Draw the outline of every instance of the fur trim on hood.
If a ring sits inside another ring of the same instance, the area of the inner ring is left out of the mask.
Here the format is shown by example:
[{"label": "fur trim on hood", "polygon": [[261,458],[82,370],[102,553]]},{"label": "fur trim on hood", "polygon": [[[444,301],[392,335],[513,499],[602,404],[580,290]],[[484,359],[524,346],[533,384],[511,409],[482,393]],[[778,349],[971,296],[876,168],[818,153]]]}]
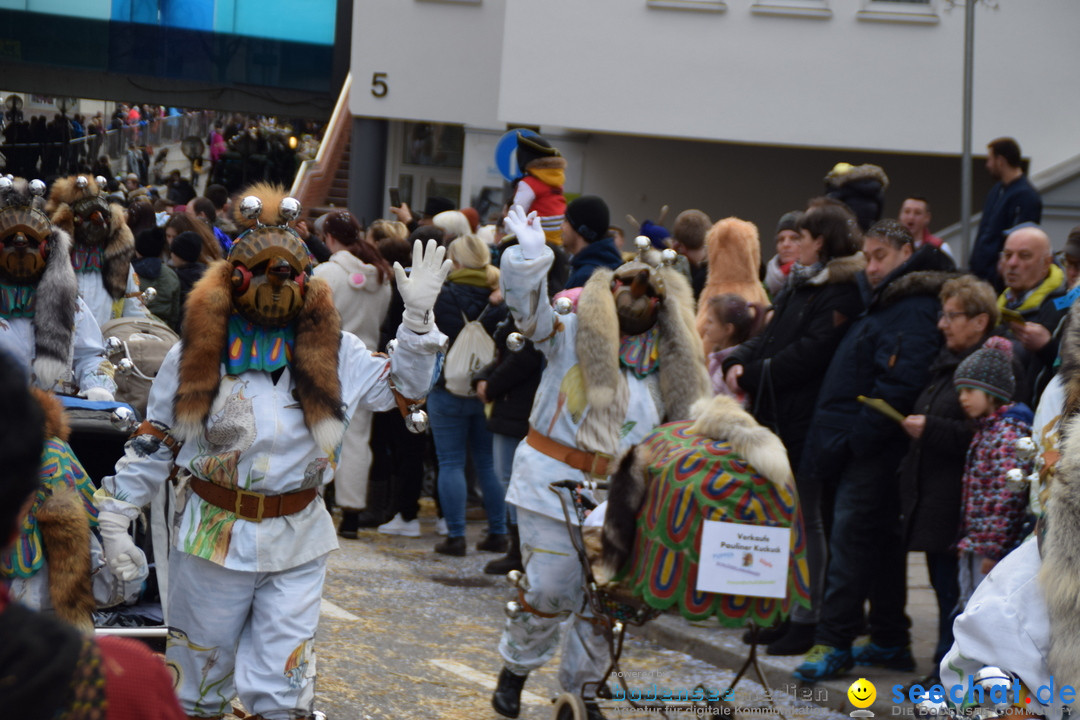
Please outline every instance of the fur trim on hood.
[{"label": "fur trim on hood", "polygon": [[752,303],[756,303],[764,307],[769,305],[767,294],[759,279],[759,271],[761,263],[761,252],[758,230],[753,223],[734,217],[729,217],[715,223],[707,234],[705,242],[708,258],[708,273],[705,285],[698,299],[696,329],[700,338],[704,336],[704,326],[708,313],[709,298],[726,293],[733,293]]},{"label": "fur trim on hood", "polygon": [[837,163],[824,178],[827,188],[839,188],[849,183],[862,180],[873,180],[881,183],[883,191],[889,187],[889,180],[882,167],[872,164],[865,164],[853,166],[847,163]]},{"label": "fur trim on hood", "polygon": [[[233,311],[231,278],[232,268],[228,260],[214,262],[192,289],[186,304],[179,372],[179,386],[174,402],[175,436],[186,442],[202,435],[221,380],[220,362],[227,342],[228,322]],[[341,324],[328,283],[318,278],[311,278],[306,282],[304,303],[296,322],[295,347],[291,368],[298,399],[303,410],[305,423],[324,452],[332,453],[340,441],[345,428],[338,363],[341,338]]]},{"label": "fur trim on hood", "polygon": [[926,295],[937,297],[940,293],[942,286],[949,280],[959,276],[959,274],[941,271],[914,271],[898,277],[890,282],[882,291],[875,304],[881,307],[887,307],[906,298],[915,296]]},{"label": "fur trim on hood", "polygon": [[[262,210],[258,219],[262,225],[287,225],[286,220],[280,215],[280,205],[282,200],[290,195],[283,186],[267,183],[256,183],[242,190],[237,197],[242,198],[255,194],[262,202]],[[233,218],[238,230],[242,232],[255,226],[255,221],[245,218],[241,213],[241,201],[233,204]]]},{"label": "fur trim on hood", "polygon": [[827,262],[826,266],[816,275],[806,283],[810,285],[819,286],[831,284],[843,284],[856,282],[857,275],[865,270],[867,262],[864,254],[860,251],[852,255],[835,258]]},{"label": "fur trim on hood", "polygon": [[[108,238],[103,250],[102,282],[109,295],[116,301],[126,295],[129,266],[135,252],[133,235],[126,223],[126,212],[120,204],[109,203]],[[53,222],[76,241],[72,204],[79,200],[100,195],[100,188],[93,178],[86,176],[88,184],[84,190],[76,187],[77,175],[54,180],[46,208]]]}]

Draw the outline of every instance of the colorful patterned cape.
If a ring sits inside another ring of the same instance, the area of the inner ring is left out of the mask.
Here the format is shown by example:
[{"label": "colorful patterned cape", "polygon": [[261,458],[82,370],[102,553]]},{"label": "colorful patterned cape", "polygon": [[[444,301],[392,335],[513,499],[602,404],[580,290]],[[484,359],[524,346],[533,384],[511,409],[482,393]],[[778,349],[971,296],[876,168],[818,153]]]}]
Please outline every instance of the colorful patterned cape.
[{"label": "colorful patterned cape", "polygon": [[40,485],[31,507],[19,529],[19,534],[11,549],[0,554],[0,576],[30,578],[43,566],[45,559],[44,542],[37,521],[37,512],[58,486],[65,484],[76,492],[82,501],[92,528],[97,526],[97,510],[93,502],[94,486],[68,444],[56,437],[51,437],[45,443],[39,475]]},{"label": "colorful patterned cape", "polygon": [[[794,602],[809,607],[808,569],[805,557],[805,534],[795,495],[779,488],[747,464],[728,443],[689,433],[690,421],[663,424],[641,442],[637,451],[643,454],[649,488],[638,518],[632,556],[619,578],[631,592],[652,607],[665,610],[675,605],[686,619],[699,620],[715,615],[722,625],[733,627],[753,623],[763,627],[771,625],[789,615]],[[793,528],[787,592],[785,599],[744,597],[696,591],[700,539],[704,520],[719,520],[751,525]]]}]

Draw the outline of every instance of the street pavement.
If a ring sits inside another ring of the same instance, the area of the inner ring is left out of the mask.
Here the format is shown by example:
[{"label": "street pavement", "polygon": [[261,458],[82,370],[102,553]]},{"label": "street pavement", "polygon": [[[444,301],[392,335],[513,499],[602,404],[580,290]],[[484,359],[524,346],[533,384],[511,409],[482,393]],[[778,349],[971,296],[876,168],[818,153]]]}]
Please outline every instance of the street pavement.
[{"label": "street pavement", "polygon": [[[469,522],[469,554],[464,558],[442,557],[431,550],[437,541],[433,517],[424,519],[422,538],[388,536],[364,530],[356,540],[341,540],[341,550],[330,556],[318,641],[317,707],[331,720],[373,720],[414,716],[451,719],[498,718],[490,706],[490,697],[500,666],[497,645],[504,622],[503,606],[514,594],[504,578],[484,575],[481,567],[496,555],[476,552],[473,546],[483,535],[483,523]],[[716,695],[726,689],[748,652],[740,640],[741,630],[723,630],[714,623],[691,623],[667,614],[634,631],[626,646],[621,667],[631,688],[692,691],[699,685]],[[889,673],[876,668],[858,668],[840,680],[809,688],[796,686],[789,674],[801,658],[772,658],[761,654],[762,666],[773,688],[773,695],[787,718],[810,717],[838,720],[852,709],[846,698],[847,687],[862,675],[877,685],[878,701],[871,709],[880,716],[896,713],[890,700],[892,685],[909,683],[917,673]],[[913,556],[909,609],[914,623],[918,674],[929,671],[937,613],[922,564]],[[552,700],[558,695],[557,658],[530,676],[526,684],[521,717],[526,720],[552,718]],[[762,687],[744,678],[736,688],[735,705],[742,707],[764,707],[767,697]],[[607,717],[659,717],[631,710],[628,704],[607,702]],[[755,710],[736,713],[742,719],[771,716]],[[692,718],[692,714],[676,713],[671,717]]]}]

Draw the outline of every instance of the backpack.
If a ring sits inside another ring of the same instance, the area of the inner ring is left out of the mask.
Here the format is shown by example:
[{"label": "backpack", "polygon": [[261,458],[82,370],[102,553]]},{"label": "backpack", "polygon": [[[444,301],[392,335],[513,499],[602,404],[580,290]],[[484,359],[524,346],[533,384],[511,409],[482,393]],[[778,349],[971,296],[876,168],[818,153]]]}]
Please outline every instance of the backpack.
[{"label": "backpack", "polygon": [[134,371],[126,375],[117,373],[114,379],[117,385],[116,400],[127,403],[136,409],[141,417],[145,417],[151,383],[169,350],[179,341],[179,336],[157,318],[133,317],[121,317],[106,322],[101,329],[103,338],[116,337],[123,343],[123,350],[109,359],[118,363],[121,357],[128,357],[134,364]]},{"label": "backpack", "polygon": [[490,363],[494,359],[496,349],[494,341],[480,322],[491,305],[487,305],[475,320],[470,320],[462,313],[465,325],[455,339],[446,355],[443,370],[445,385],[448,392],[459,397],[475,397],[475,392],[472,386],[472,376],[479,370]]}]

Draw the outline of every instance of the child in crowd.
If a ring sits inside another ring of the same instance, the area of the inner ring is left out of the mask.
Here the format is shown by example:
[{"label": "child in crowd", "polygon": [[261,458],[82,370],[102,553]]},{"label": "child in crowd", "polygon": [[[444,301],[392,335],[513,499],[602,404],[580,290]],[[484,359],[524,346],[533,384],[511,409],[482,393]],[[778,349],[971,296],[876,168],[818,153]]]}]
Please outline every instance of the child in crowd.
[{"label": "child in crowd", "polygon": [[722,366],[724,360],[741,344],[757,334],[763,325],[764,311],[759,305],[750,303],[735,293],[725,293],[711,297],[708,301],[708,311],[705,322],[703,340],[708,356],[708,366],[714,394],[723,394],[733,397],[745,407],[747,406],[747,394],[740,390],[732,390],[725,381]]},{"label": "child in crowd", "polygon": [[980,582],[1001,559],[1019,542],[1026,504],[1026,491],[1012,491],[1006,485],[1006,472],[1017,467],[1026,475],[1032,471],[1031,461],[1022,461],[1016,456],[1015,447],[1017,439],[1031,434],[1032,411],[1024,404],[1010,402],[1016,385],[1012,365],[1012,345],[1003,337],[990,337],[983,347],[973,353],[958,366],[953,378],[964,413],[975,422],[976,430],[968,451],[963,478],[962,519],[958,546],[960,562],[960,608],[964,606]]}]

